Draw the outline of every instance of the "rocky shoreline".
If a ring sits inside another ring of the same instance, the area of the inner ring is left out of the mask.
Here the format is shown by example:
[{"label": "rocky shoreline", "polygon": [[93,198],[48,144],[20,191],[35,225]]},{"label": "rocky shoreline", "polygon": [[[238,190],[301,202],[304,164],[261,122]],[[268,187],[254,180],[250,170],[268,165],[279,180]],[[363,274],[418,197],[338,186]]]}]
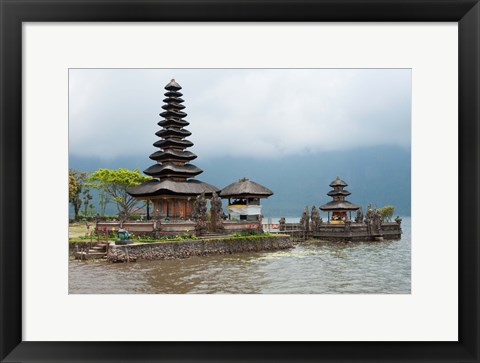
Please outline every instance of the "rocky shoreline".
[{"label": "rocky shoreline", "polygon": [[291,248],[293,247],[293,243],[290,237],[285,235],[277,236],[231,237],[196,240],[190,240],[174,242],[162,242],[138,244],[126,245],[122,246],[110,245],[108,250],[107,259],[111,263],[130,262],[141,260],[181,259],[196,256],[202,256],[216,254],[229,254],[247,252],[251,252],[272,251]]}]

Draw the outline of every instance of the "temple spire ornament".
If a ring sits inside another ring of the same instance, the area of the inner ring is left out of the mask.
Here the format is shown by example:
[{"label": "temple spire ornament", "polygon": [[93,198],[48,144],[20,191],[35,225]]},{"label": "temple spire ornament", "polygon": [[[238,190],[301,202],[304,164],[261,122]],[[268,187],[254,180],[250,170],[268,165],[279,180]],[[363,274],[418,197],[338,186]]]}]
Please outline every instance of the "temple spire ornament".
[{"label": "temple spire ornament", "polygon": [[[351,213],[353,211],[357,211],[360,207],[344,199],[352,193],[344,189],[348,184],[337,176],[335,180],[331,182],[329,186],[333,188],[330,192],[326,194],[334,199],[330,202],[321,206],[320,210],[328,212],[328,222],[334,224],[339,223],[343,224],[347,221],[351,221]],[[350,214],[348,217],[347,212],[349,212]],[[329,217],[331,212],[331,218]]]}]

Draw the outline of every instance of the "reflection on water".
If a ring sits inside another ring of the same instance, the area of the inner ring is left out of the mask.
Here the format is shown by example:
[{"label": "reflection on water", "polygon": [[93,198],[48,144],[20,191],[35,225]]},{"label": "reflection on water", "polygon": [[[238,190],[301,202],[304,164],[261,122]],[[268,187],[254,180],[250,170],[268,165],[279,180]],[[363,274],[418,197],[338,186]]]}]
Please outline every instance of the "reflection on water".
[{"label": "reflection on water", "polygon": [[136,293],[222,293],[226,294],[275,293],[289,294],[366,293],[410,293],[411,269],[410,218],[404,218],[402,240],[364,243],[328,243],[312,241],[299,244],[293,249],[275,252],[237,254],[196,257],[180,260],[145,261],[127,264],[113,264],[71,261],[69,265],[69,293],[102,293],[113,294]]}]

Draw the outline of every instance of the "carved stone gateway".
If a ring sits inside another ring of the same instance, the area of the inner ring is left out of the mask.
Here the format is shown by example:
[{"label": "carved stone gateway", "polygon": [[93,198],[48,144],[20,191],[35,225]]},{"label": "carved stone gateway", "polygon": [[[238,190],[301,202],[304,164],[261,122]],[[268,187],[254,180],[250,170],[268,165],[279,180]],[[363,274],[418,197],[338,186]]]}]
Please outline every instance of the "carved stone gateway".
[{"label": "carved stone gateway", "polygon": [[309,230],[309,219],[308,206],[306,206],[303,212],[299,222],[303,229],[308,232]]},{"label": "carved stone gateway", "polygon": [[195,227],[195,231],[197,235],[201,235],[207,232],[207,226],[208,220],[207,215],[207,211],[205,195],[204,193],[201,193],[196,199],[194,203],[192,212],[192,216],[196,223]]},{"label": "carved stone gateway", "polygon": [[373,221],[374,212],[371,206],[371,204],[368,204],[366,211],[365,221]]},{"label": "carved stone gateway", "polygon": [[314,206],[313,205],[311,212],[311,230],[314,231],[318,230],[319,226],[323,223],[323,221],[316,207]]},{"label": "carved stone gateway", "polygon": [[355,222],[358,223],[362,223],[363,221],[363,212],[361,206],[360,208],[357,212],[355,219]]},{"label": "carved stone gateway", "polygon": [[381,230],[382,222],[382,217],[380,212],[376,207],[374,214],[374,224],[377,231],[378,232],[382,231]]},{"label": "carved stone gateway", "polygon": [[212,232],[222,232],[224,231],[223,220],[224,213],[223,212],[222,205],[222,201],[215,192],[213,192],[211,202],[210,215]]}]

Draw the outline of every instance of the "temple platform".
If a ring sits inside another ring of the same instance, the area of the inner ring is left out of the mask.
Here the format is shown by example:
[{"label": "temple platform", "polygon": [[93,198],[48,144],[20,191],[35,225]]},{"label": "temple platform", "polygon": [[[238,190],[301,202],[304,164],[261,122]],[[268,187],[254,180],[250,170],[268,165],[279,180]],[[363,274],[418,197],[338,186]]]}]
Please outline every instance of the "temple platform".
[{"label": "temple platform", "polygon": [[[171,219],[167,221],[163,220],[138,222],[97,222],[95,229],[100,232],[105,231],[117,231],[121,228],[127,230],[130,234],[139,235],[144,235],[160,237],[165,236],[174,235],[195,234],[195,230],[196,222],[192,220],[177,220]],[[222,221],[223,229],[222,233],[227,234],[253,230],[262,231],[262,226],[260,221],[236,221],[227,220]]]},{"label": "temple platform", "polygon": [[313,231],[309,231],[312,238],[328,241],[339,242],[357,242],[372,241],[395,240],[400,240],[402,232],[399,224],[395,222],[391,223],[382,223],[380,230],[375,230],[364,223],[351,223],[349,226],[345,224],[330,224],[326,223],[319,226]]},{"label": "temple platform", "polygon": [[305,226],[299,223],[286,223],[280,224],[279,232],[292,235],[296,241],[303,241],[309,239],[316,239],[331,242],[369,242],[389,240],[400,240],[402,232],[400,223],[394,222],[381,223],[380,229],[366,223],[335,224],[331,223],[323,223],[313,228],[305,228]]}]

